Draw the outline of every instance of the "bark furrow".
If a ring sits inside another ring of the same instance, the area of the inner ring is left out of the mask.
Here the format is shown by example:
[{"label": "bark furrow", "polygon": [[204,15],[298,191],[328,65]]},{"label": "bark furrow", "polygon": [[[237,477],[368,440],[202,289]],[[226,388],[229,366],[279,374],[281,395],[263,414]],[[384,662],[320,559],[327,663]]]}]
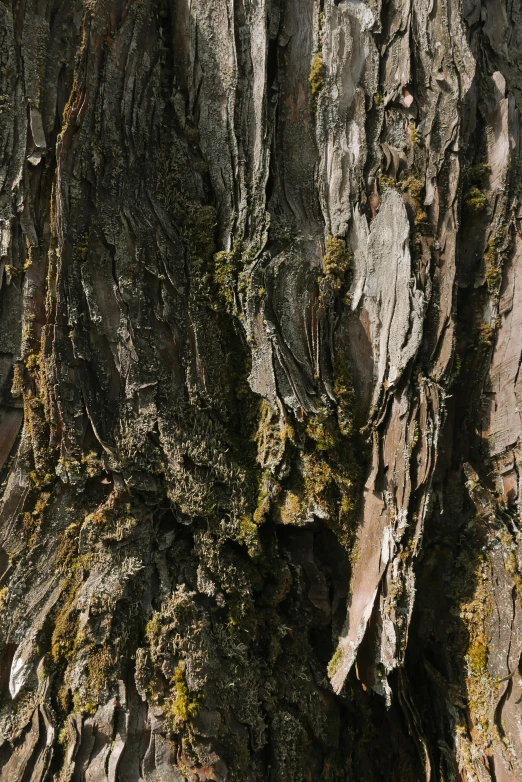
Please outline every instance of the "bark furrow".
[{"label": "bark furrow", "polygon": [[522,152],[522,14],[511,2],[435,0],[0,0],[0,782],[245,782],[357,781],[500,782],[522,779],[522,538],[520,469],[522,433]]}]

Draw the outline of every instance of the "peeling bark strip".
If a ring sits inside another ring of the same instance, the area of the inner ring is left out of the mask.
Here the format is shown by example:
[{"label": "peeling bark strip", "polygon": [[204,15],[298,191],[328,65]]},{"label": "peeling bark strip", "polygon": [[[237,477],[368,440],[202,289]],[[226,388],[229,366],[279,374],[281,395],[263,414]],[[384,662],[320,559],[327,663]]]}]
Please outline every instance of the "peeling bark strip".
[{"label": "peeling bark strip", "polygon": [[522,16],[514,4],[370,0],[1,0],[0,13],[0,782],[202,782],[375,782],[500,782],[522,780],[522,486],[522,245],[521,150]]}]

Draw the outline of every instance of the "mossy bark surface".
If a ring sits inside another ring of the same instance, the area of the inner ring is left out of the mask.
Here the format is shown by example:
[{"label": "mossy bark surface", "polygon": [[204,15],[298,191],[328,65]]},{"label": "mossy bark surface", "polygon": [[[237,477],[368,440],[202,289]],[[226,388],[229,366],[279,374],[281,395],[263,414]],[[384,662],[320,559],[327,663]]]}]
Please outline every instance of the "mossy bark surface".
[{"label": "mossy bark surface", "polygon": [[522,364],[522,16],[513,3],[404,0],[0,0],[0,782],[420,782],[522,780],[522,522],[521,518]]}]

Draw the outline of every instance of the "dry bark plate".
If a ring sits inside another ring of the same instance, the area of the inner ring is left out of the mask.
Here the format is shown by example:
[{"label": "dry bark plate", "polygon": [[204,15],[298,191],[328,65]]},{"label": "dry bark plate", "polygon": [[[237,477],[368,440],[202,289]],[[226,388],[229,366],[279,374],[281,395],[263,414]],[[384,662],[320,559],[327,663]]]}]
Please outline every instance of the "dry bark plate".
[{"label": "dry bark plate", "polygon": [[478,782],[522,780],[522,540],[520,467],[522,463],[522,216],[521,189],[522,11],[506,0],[148,0],[0,0],[0,782],[246,782]]}]

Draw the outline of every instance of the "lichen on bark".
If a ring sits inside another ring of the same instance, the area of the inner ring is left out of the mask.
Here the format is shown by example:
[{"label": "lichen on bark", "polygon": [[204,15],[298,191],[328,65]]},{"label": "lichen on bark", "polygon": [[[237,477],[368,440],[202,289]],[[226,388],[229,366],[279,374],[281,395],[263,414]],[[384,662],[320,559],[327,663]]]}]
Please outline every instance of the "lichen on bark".
[{"label": "lichen on bark", "polygon": [[0,9],[0,780],[235,782],[513,780],[522,778],[521,714],[520,368],[522,349],[520,143],[522,20],[512,5],[363,0],[14,0]]}]

